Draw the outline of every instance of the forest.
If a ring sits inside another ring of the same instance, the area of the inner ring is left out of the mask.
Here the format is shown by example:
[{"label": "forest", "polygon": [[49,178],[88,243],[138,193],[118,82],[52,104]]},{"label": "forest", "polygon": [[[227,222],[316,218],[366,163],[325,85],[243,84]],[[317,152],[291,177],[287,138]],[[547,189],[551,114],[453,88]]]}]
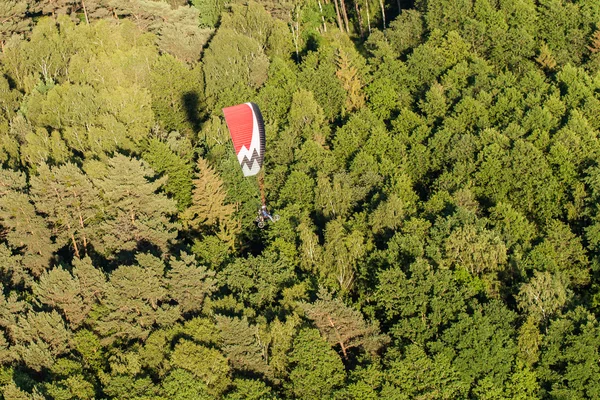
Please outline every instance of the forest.
[{"label": "forest", "polygon": [[[586,0],[2,0],[0,8],[0,400],[135,399],[139,400],[352,399],[600,399],[600,1]],[[265,121],[266,146],[263,170],[267,204],[281,219],[259,230],[254,219],[261,202],[257,178],[243,177],[221,109],[244,102],[258,103]]]}]

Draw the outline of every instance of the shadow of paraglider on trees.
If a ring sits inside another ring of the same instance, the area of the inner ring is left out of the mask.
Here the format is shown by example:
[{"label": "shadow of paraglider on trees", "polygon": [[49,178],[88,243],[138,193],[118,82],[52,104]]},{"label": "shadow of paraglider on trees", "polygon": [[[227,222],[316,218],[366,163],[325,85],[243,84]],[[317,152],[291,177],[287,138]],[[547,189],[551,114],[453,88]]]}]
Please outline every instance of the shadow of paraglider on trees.
[{"label": "shadow of paraglider on trees", "polygon": [[200,95],[196,92],[188,92],[182,95],[182,101],[186,112],[187,120],[194,132],[198,132],[201,128],[202,120],[202,116],[200,110],[201,105],[200,100]]}]

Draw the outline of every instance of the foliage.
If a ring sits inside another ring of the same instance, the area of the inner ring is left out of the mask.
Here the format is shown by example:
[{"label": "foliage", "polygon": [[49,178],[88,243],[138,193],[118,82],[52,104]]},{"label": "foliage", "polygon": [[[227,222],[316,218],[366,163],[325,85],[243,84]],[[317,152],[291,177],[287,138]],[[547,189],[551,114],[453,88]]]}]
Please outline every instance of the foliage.
[{"label": "foliage", "polygon": [[[600,2],[593,0],[360,1],[84,0],[8,0],[0,3],[0,397],[8,399],[275,399],[279,398],[328,399],[529,399],[598,398],[600,279],[600,26]],[[260,105],[266,126],[265,162],[258,177],[243,177],[220,108],[251,101]],[[262,201],[281,219],[260,229],[256,226],[256,212]]]}]

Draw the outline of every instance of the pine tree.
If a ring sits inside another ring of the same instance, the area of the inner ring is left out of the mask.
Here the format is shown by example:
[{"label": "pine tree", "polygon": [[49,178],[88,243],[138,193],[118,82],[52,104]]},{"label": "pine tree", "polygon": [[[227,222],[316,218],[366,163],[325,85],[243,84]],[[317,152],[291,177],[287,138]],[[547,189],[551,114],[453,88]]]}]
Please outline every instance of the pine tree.
[{"label": "pine tree", "polygon": [[33,6],[31,12],[40,12],[45,15],[50,15],[55,16],[58,14],[65,14],[67,15],[78,10],[81,5],[79,0],[37,0]]},{"label": "pine tree", "polygon": [[94,306],[102,300],[107,290],[106,279],[101,271],[94,267],[90,258],[87,257],[81,260],[75,260],[72,274],[60,267],[48,271],[41,276],[39,282],[34,285],[33,290],[40,302],[61,311],[69,325],[73,330],[81,326],[85,321]]},{"label": "pine tree", "polygon": [[25,315],[19,316],[16,327],[11,330],[11,336],[14,343],[14,349],[27,366],[39,372],[44,368],[52,366],[56,360],[56,357],[69,352],[71,345],[70,340],[72,333],[67,329],[61,316],[55,311],[38,313],[31,311]]},{"label": "pine tree", "polygon": [[233,368],[242,371],[250,371],[262,374],[266,377],[272,377],[272,372],[267,364],[268,360],[268,343],[264,343],[261,339],[260,330],[258,326],[249,324],[247,318],[232,318],[225,316],[217,315],[216,318],[218,328],[220,332],[220,348],[226,356]]},{"label": "pine tree", "polygon": [[3,228],[6,239],[12,248],[22,254],[22,260],[24,267],[31,271],[34,276],[39,276],[41,272],[48,268],[52,255],[56,248],[51,239],[51,232],[47,227],[44,218],[37,214],[29,197],[25,193],[25,175],[7,170],[2,170],[0,174],[0,224]]},{"label": "pine tree", "polygon": [[345,359],[348,359],[348,350],[354,347],[360,346],[374,355],[389,340],[385,335],[381,335],[378,328],[374,325],[367,323],[361,313],[357,310],[344,304],[342,300],[338,298],[333,299],[331,293],[321,288],[318,294],[318,300],[311,304],[303,303],[303,309],[305,310],[307,317],[311,319],[324,337],[332,346],[339,345]]},{"label": "pine tree", "polygon": [[2,389],[2,393],[5,399],[16,400],[43,400],[44,396],[36,389],[34,389],[33,394],[27,392],[22,390],[15,384],[14,380],[10,380],[8,384],[4,385]]},{"label": "pine tree", "polygon": [[170,297],[176,301],[181,309],[182,313],[196,312],[201,311],[205,300],[217,289],[217,282],[214,278],[215,274],[213,271],[208,271],[206,267],[198,265],[195,256],[182,253],[179,259],[171,261],[169,270],[167,274],[168,283],[170,290]]},{"label": "pine tree", "polygon": [[17,325],[18,320],[28,311],[31,309],[31,306],[23,301],[17,298],[17,292],[14,291],[8,292],[6,297],[4,293],[5,287],[0,283],[0,289],[2,289],[0,293],[0,327],[3,333],[6,332],[6,338],[12,346],[16,343],[14,338],[18,333],[18,329],[20,329]]},{"label": "pine tree", "polygon": [[146,339],[154,327],[166,327],[172,325],[181,318],[181,309],[177,306],[170,304],[168,282],[164,275],[164,263],[159,259],[148,254],[138,253],[136,258],[137,265],[121,266],[111,273],[104,298],[101,305],[97,307],[99,314],[98,318],[94,323],[94,330],[102,336],[104,343],[110,344],[119,339],[127,340],[132,339]]},{"label": "pine tree", "polygon": [[165,192],[171,194],[176,201],[179,209],[183,210],[191,205],[192,180],[192,163],[182,158],[170,148],[168,144],[155,139],[151,139],[148,147],[143,156],[144,160],[148,162],[155,171],[160,174],[165,174],[168,178],[164,188]]},{"label": "pine tree", "polygon": [[116,257],[120,251],[130,251],[145,246],[154,246],[163,252],[167,252],[169,244],[177,237],[178,225],[172,221],[172,217],[176,212],[176,203],[162,194],[155,192],[164,185],[166,178],[152,180],[155,173],[145,162],[127,157],[119,154],[108,160],[108,168],[92,181],[99,190],[104,200],[104,218],[93,231],[95,249],[110,257]]},{"label": "pine tree", "polygon": [[57,244],[64,245],[70,242],[76,257],[82,258],[86,253],[91,231],[90,226],[98,214],[100,205],[98,191],[76,165],[69,163],[62,166],[50,168],[44,163],[38,169],[39,175],[31,177],[31,196],[36,208],[39,212],[47,215],[46,219],[49,223],[56,238]]}]

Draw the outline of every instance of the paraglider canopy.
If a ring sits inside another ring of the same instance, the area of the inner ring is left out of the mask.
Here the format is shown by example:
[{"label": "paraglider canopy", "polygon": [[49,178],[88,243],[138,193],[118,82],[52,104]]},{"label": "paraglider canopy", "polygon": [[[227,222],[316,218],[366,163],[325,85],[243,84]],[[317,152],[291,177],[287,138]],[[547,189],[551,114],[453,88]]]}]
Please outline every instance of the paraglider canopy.
[{"label": "paraglider canopy", "polygon": [[263,118],[258,106],[254,103],[249,102],[229,107],[223,109],[224,116],[228,127],[238,160],[242,169],[244,176],[252,176],[257,174],[262,166],[264,157],[265,145],[265,132]]}]

